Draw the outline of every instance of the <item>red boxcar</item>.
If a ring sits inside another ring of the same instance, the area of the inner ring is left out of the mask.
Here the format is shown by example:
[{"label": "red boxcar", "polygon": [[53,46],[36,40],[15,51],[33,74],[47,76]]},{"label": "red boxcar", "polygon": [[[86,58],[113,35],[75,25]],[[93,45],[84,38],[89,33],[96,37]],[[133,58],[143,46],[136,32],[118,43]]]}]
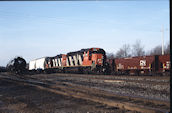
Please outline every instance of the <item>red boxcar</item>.
[{"label": "red boxcar", "polygon": [[129,73],[132,74],[146,73],[146,74],[154,72],[159,73],[160,73],[164,72],[169,71],[170,67],[170,55],[156,55],[152,56],[143,56],[135,57],[123,58],[119,58],[115,59],[115,63],[114,67],[116,72],[121,72],[129,74]]},{"label": "red boxcar", "polygon": [[154,62],[156,57],[154,56],[143,56],[139,57],[135,57],[123,58],[115,59],[116,69],[116,71],[122,71],[128,73],[136,73],[140,72],[143,73],[147,72],[154,71],[155,63],[157,62]]}]

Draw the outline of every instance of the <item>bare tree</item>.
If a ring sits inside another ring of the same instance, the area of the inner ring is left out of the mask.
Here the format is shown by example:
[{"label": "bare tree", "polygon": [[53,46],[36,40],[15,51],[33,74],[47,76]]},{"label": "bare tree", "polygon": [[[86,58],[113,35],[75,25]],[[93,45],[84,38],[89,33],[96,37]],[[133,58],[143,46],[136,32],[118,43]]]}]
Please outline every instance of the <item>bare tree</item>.
[{"label": "bare tree", "polygon": [[106,55],[108,59],[112,59],[115,58],[113,53],[106,53]]},{"label": "bare tree", "polygon": [[150,55],[161,55],[162,53],[162,47],[163,46],[159,45],[155,47],[150,51]]},{"label": "bare tree", "polygon": [[145,54],[144,48],[141,44],[141,41],[139,40],[137,40],[133,46],[132,50],[133,56],[144,56]]},{"label": "bare tree", "polygon": [[124,53],[123,49],[119,49],[121,50],[118,50],[115,56],[116,58],[120,58],[124,57]]},{"label": "bare tree", "polygon": [[165,49],[165,54],[170,54],[170,43],[168,43]]},{"label": "bare tree", "polygon": [[[162,47],[163,46],[159,45],[155,47],[151,50],[149,52],[147,55],[162,55]],[[164,54],[170,54],[170,45],[169,42],[165,48],[164,52],[166,53]]]},{"label": "bare tree", "polygon": [[129,44],[125,44],[122,46],[123,47],[119,49],[121,50],[117,51],[116,55],[116,59],[117,58],[130,57],[131,56],[130,53],[130,49],[131,51],[130,46]]}]

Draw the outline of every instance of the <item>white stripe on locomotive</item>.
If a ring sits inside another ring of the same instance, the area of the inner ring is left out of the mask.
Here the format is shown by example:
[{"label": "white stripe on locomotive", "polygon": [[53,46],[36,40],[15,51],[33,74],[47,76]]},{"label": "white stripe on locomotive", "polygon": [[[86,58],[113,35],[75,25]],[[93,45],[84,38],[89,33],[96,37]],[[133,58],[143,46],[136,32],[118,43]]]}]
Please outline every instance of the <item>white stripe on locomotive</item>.
[{"label": "white stripe on locomotive", "polygon": [[57,57],[55,60],[55,66],[57,67],[58,66]]},{"label": "white stripe on locomotive", "polygon": [[70,66],[73,66],[73,58],[72,60],[71,56],[69,56]]},{"label": "white stripe on locomotive", "polygon": [[82,65],[82,59],[80,54],[79,57],[79,64]]},{"label": "white stripe on locomotive", "polygon": [[48,64],[50,68],[51,66],[50,60],[49,59]]},{"label": "white stripe on locomotive", "polygon": [[52,59],[53,65],[54,68],[55,66],[55,59]]},{"label": "white stripe on locomotive", "polygon": [[60,60],[62,59],[58,58],[58,65],[61,66],[61,61]]},{"label": "white stripe on locomotive", "polygon": [[67,57],[66,60],[66,66],[69,66],[69,62]]}]

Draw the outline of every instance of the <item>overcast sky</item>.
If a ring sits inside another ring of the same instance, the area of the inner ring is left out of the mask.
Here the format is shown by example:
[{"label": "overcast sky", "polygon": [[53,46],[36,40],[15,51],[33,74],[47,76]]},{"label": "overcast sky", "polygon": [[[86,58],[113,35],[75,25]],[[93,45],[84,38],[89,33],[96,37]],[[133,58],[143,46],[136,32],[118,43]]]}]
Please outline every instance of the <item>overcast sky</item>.
[{"label": "overcast sky", "polygon": [[76,51],[82,49],[82,48],[97,47],[103,48],[106,52],[111,52],[115,54],[123,44],[134,44],[136,40],[140,40],[146,51],[149,50],[158,45],[161,45],[162,37],[160,30],[161,30],[163,24],[165,29],[168,29],[164,33],[164,42],[165,44],[169,43],[169,0],[140,0],[126,1],[128,0],[119,1],[114,0],[115,1],[53,1],[49,2],[47,1],[40,1],[34,2],[30,1],[18,2],[20,1],[10,2],[0,2],[0,66],[6,66],[9,60],[17,56],[22,56],[28,62],[33,59],[34,59],[46,56],[54,56],[61,53],[65,54],[68,52]]}]

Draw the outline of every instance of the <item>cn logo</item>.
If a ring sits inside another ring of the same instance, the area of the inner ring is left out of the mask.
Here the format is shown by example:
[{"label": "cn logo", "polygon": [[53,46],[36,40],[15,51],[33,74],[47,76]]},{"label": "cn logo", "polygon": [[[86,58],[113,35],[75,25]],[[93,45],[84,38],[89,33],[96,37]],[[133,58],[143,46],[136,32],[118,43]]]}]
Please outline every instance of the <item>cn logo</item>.
[{"label": "cn logo", "polygon": [[146,60],[140,60],[140,66],[146,66]]}]

